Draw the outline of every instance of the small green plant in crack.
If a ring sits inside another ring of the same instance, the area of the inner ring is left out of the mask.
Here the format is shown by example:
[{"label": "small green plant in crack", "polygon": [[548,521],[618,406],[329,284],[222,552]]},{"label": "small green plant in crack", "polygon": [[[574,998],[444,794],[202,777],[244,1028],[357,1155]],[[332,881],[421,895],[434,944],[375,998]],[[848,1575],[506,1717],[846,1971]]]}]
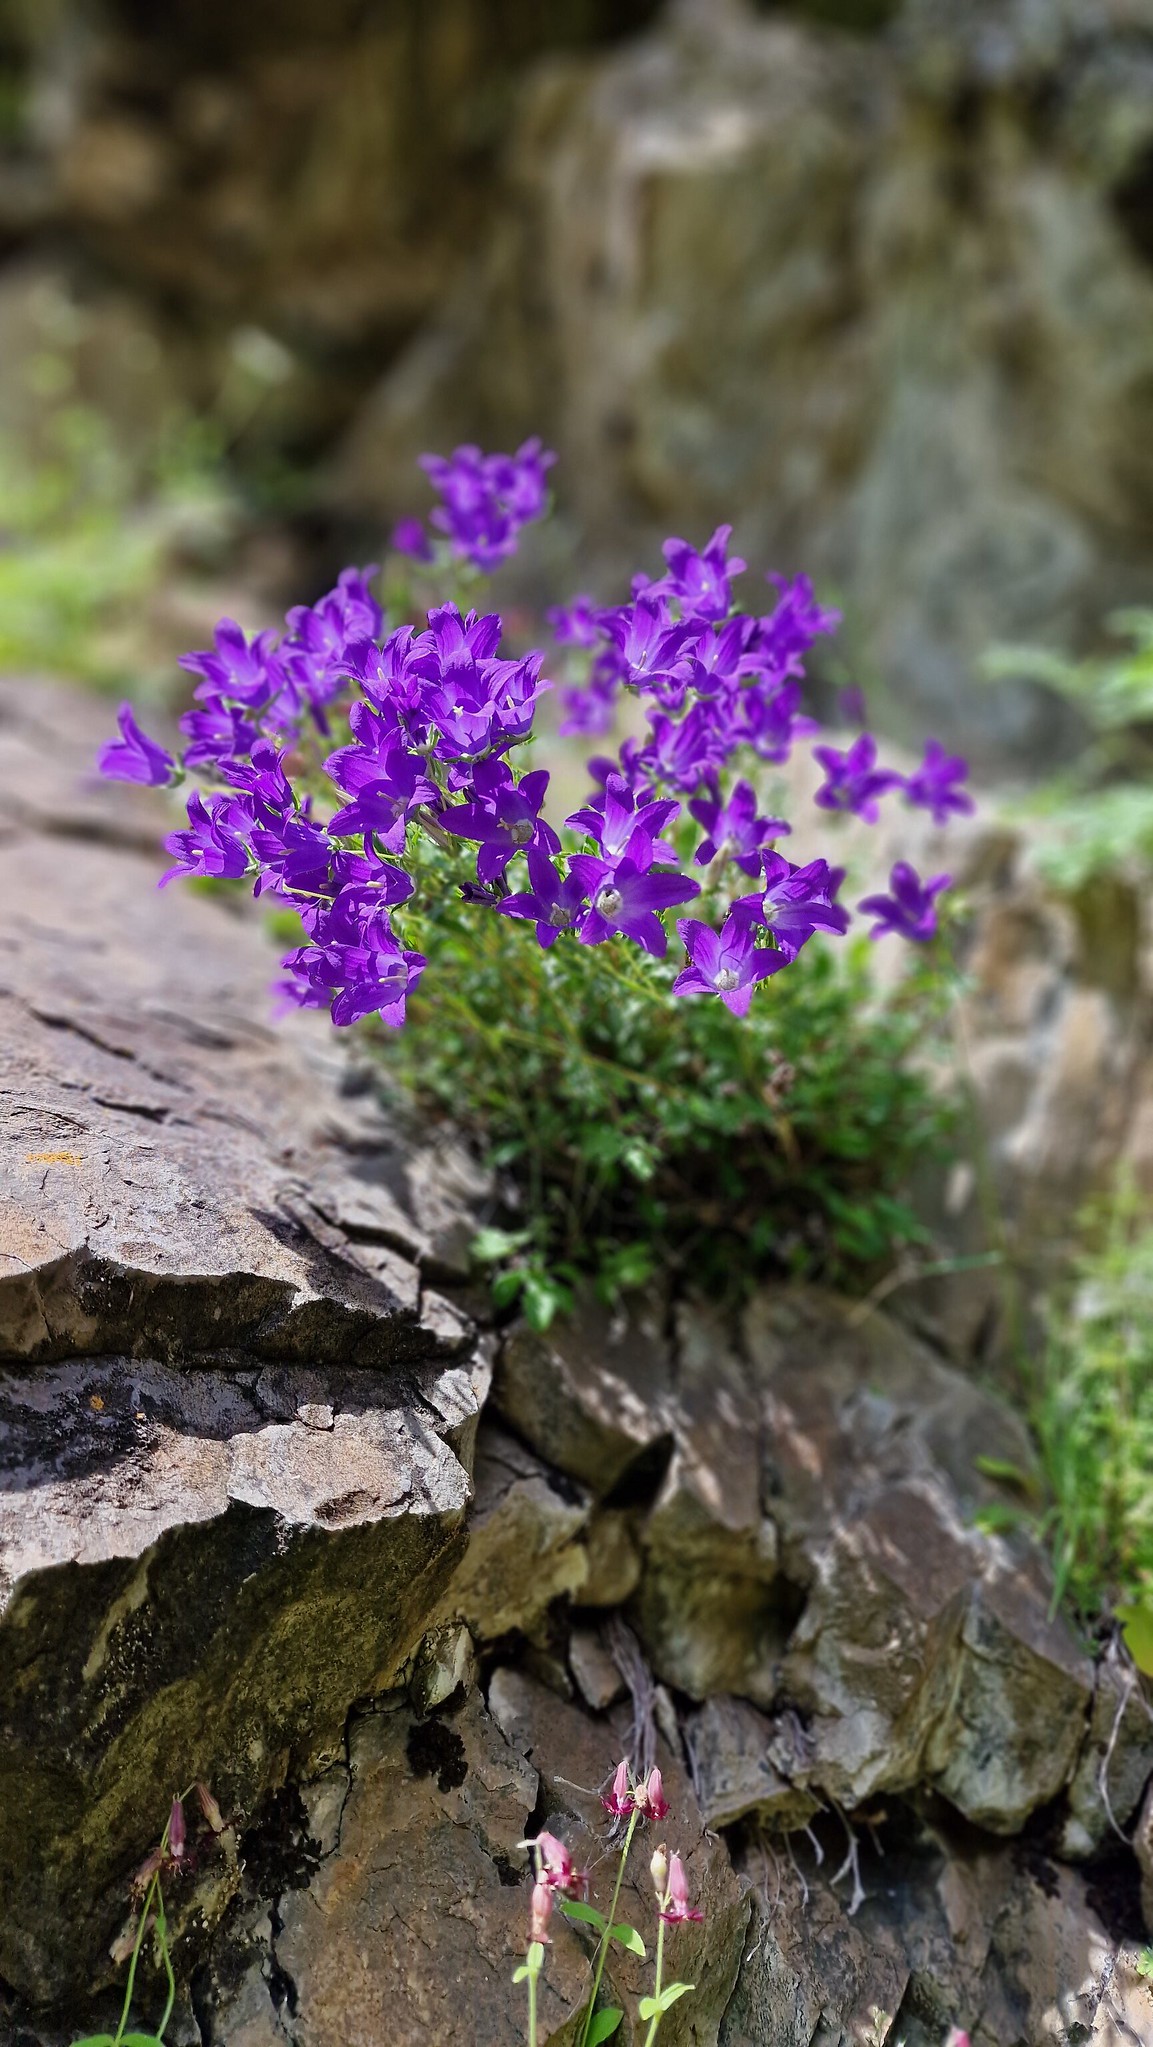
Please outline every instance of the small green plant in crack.
[{"label": "small green plant in crack", "polygon": [[[197,1867],[202,1852],[189,1846],[183,1801],[194,1793],[211,1843],[235,1847],[213,1793],[199,1780],[191,1789],[173,1799],[169,1817],[159,1844],[151,1851],[132,1878],[133,1914],[113,1949],[113,1959],[127,1961],[128,1969],[121,2012],[115,2032],[89,2035],[75,2042],[73,2047],[165,2047],[164,2037],[176,2003],[176,1983],[172,1960],[171,1938],[162,1885],[164,1879]],[[156,1969],[164,1975],[166,1993],[162,2016],[154,2031],[143,2031],[129,2025],[140,1965],[149,1943]]]}]

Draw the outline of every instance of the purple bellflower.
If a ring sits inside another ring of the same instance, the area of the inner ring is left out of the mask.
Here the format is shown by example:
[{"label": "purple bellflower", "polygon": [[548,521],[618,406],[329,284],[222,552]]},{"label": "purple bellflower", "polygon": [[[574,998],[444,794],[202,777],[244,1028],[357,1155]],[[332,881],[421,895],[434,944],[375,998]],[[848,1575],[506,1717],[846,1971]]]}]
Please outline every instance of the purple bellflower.
[{"label": "purple bellflower", "polygon": [[789,964],[789,955],[756,944],[752,923],[731,911],[720,931],[692,918],[677,919],[677,928],[690,962],[678,975],[671,990],[674,995],[717,994],[731,1013],[741,1018],[748,1012],[756,985]]},{"label": "purple bellflower", "polygon": [[161,879],[161,887],[174,879],[197,876],[238,879],[248,873],[251,863],[248,847],[241,832],[252,829],[251,815],[241,800],[221,795],[211,795],[206,799],[194,790],[187,799],[188,827],[171,834],[165,841],[166,849],[173,855],[174,863]]},{"label": "purple bellflower", "polygon": [[956,785],[964,781],[968,773],[968,763],[963,757],[946,755],[939,742],[931,739],[927,743],[923,762],[904,782],[904,795],[910,804],[930,810],[934,823],[939,826],[948,822],[950,815],[971,814],[975,807],[972,797]]},{"label": "purple bellflower", "polygon": [[638,830],[652,840],[655,852],[662,859],[674,864],[677,856],[674,848],[658,836],[678,816],[681,806],[677,799],[637,800],[637,794],[619,774],[609,774],[602,794],[593,798],[587,806],[569,816],[565,821],[568,827],[585,832],[596,841],[602,858],[611,862],[625,856],[634,833]]},{"label": "purple bellflower", "polygon": [[601,620],[602,610],[590,595],[580,594],[571,599],[569,604],[548,609],[544,615],[551,626],[558,645],[568,645],[590,649],[598,644],[602,636]]},{"label": "purple bellflower", "polygon": [[477,859],[477,878],[486,886],[498,881],[517,852],[532,845],[550,855],[560,853],[560,838],[540,814],[550,777],[545,769],[523,774],[518,784],[506,760],[495,758],[479,762],[472,777],[473,800],[445,809],[439,819],[442,828],[457,836],[481,842]]},{"label": "purple bellflower", "polygon": [[735,556],[726,559],[726,548],[732,532],[731,524],[718,527],[703,551],[699,553],[683,540],[672,537],[665,542],[662,550],[668,567],[668,575],[650,587],[650,595],[671,596],[679,602],[684,616],[711,622],[726,620],[732,605],[731,579],[745,570],[746,562]]},{"label": "purple bellflower", "polygon": [[414,517],[400,519],[392,529],[390,544],[393,550],[413,560],[427,564],[434,559],[432,546],[422,521]]},{"label": "purple bellflower", "polygon": [[151,786],[165,786],[173,781],[176,770],[175,760],[164,748],[141,729],[129,704],[122,703],[117,713],[117,722],[121,736],[120,741],[108,741],[101,750],[98,759],[99,772],[106,777]]},{"label": "purple bellflower", "polygon": [[214,650],[196,652],[179,657],[179,666],[201,677],[196,693],[197,697],[214,701],[223,698],[256,710],[263,708],[281,687],[283,676],[275,651],[276,635],[270,629],[257,634],[250,643],[238,623],[228,618],[221,620],[216,630]]},{"label": "purple bellflower", "polygon": [[849,927],[849,913],[832,899],[844,875],[821,858],[798,867],[778,853],[767,850],[762,854],[764,889],[736,900],[732,911],[749,922],[765,925],[789,958],[794,958],[806,941],[819,929],[841,934]]},{"label": "purple bellflower", "polygon": [[760,851],[765,841],[789,833],[792,828],[782,819],[757,817],[757,794],[749,783],[741,781],[734,786],[727,802],[702,799],[689,804],[690,812],[708,834],[695,854],[696,865],[707,865],[717,858],[731,859],[740,870],[751,878],[760,868]]},{"label": "purple bellflower", "polygon": [[876,742],[872,735],[863,732],[845,752],[824,744],[813,748],[814,757],[825,771],[826,779],[813,799],[820,808],[854,813],[870,824],[877,822],[879,797],[902,784],[902,778],[896,773],[876,767]]},{"label": "purple bellflower", "polygon": [[578,922],[586,903],[586,892],[579,879],[571,874],[561,877],[551,859],[539,848],[530,845],[526,856],[530,889],[507,896],[496,906],[503,915],[535,921],[537,942],[545,949],[551,948],[561,931],[570,929]]},{"label": "purple bellflower", "polygon": [[892,932],[915,942],[927,942],[935,935],[937,928],[936,897],[950,886],[952,876],[943,873],[923,883],[910,864],[898,860],[892,868],[890,876],[890,895],[876,894],[861,900],[858,905],[861,912],[877,919],[868,936],[874,941]]},{"label": "purple bellflower", "polygon": [[655,957],[663,957],[668,944],[659,914],[700,894],[700,884],[678,874],[649,872],[653,843],[642,833],[635,833],[629,843],[633,853],[616,864],[587,855],[572,855],[569,862],[570,871],[590,899],[590,907],[581,920],[577,936],[584,945],[597,945],[620,932]]}]

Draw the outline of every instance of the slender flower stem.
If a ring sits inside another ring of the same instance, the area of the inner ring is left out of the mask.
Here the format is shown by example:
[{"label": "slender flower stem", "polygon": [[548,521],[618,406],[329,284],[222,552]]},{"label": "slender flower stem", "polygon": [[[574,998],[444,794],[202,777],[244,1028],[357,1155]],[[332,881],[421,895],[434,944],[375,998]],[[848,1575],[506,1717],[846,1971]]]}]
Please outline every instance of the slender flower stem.
[{"label": "slender flower stem", "polygon": [[[666,1926],[664,1918],[660,1917],[658,1921],[658,1930],[655,1969],[654,1996],[659,2002],[662,1986],[663,1954]],[[652,2047],[663,2014],[658,2011],[653,2014],[645,2040],[644,2047]],[[661,1902],[662,1913],[667,1906],[668,1901],[667,1895]]]},{"label": "slender flower stem", "polygon": [[530,1967],[528,1973],[528,2047],[537,2047],[537,1972]]},{"label": "slender flower stem", "polygon": [[128,2024],[138,1963],[154,1900],[159,1896],[159,1875],[152,1878],[142,1907],[136,1936],[130,1961],[122,2010],[112,2047],[119,2047]]},{"label": "slender flower stem", "polygon": [[614,1923],[626,1865],[639,1815],[634,1807],[630,1817],[620,1857],[614,1889],[605,1927],[598,1947],[593,1985],[580,2038],[579,2047],[586,2047],[595,2012],[606,1961],[611,1929]]}]

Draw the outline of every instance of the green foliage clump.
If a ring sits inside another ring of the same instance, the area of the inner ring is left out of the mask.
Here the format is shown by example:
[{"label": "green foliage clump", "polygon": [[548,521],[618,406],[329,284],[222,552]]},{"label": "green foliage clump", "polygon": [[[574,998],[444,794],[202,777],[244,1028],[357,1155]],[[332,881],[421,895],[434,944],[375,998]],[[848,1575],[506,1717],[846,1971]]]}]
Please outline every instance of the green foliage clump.
[{"label": "green foliage clump", "polygon": [[14,441],[0,441],[0,670],[73,678],[100,688],[122,688],[127,671],[138,681],[147,659],[147,637],[140,629],[146,601],[170,572],[174,553],[190,538],[220,527],[228,515],[219,485],[212,480],[215,444],[190,421],[174,419],[143,469],[118,446],[113,424],[95,408],[77,401],[62,404],[43,425],[43,444],[35,460]]},{"label": "green foliage clump", "polygon": [[1153,1223],[1132,1189],[1120,1191],[1090,1216],[1089,1246],[1076,1265],[1076,1289],[1069,1304],[1052,1311],[1034,1420],[1052,1503],[1048,1523],[1053,1542],[1058,1597],[1067,1597],[1081,1614],[1092,1621],[1111,1609],[1124,1620],[1135,1660],[1153,1669]]},{"label": "green foliage clump", "polygon": [[1112,633],[1130,644],[1118,654],[1075,661],[1045,650],[1007,647],[995,649],[986,659],[985,672],[992,678],[1010,675],[1038,682],[1077,706],[1089,726],[1091,740],[1072,772],[1047,784],[1030,808],[1054,828],[1037,842],[1036,857],[1040,867],[1058,887],[1075,890],[1097,875],[1153,858],[1153,610],[1131,609],[1117,613],[1107,622]]},{"label": "green foliage clump", "polygon": [[944,1149],[952,1110],[919,1057],[942,1013],[944,977],[931,957],[882,1003],[871,990],[869,941],[810,942],[790,968],[763,985],[743,1020],[715,1000],[671,997],[679,959],[659,961],[621,940],[586,948],[567,932],[542,951],[527,924],[475,912],[450,883],[458,863],[448,854],[439,882],[426,870],[416,896],[420,912],[394,921],[431,962],[402,1033],[386,1035],[386,1066],[423,1110],[450,1117],[519,1191],[518,1227],[483,1232],[477,1255],[503,1267],[494,1281],[498,1304],[518,1297],[538,1326],[568,1306],[573,1282],[590,1274],[606,1299],[658,1273],[689,1273],[695,1284],[728,1290],[769,1270],[852,1284],[925,1235],[901,1191],[916,1164]]}]

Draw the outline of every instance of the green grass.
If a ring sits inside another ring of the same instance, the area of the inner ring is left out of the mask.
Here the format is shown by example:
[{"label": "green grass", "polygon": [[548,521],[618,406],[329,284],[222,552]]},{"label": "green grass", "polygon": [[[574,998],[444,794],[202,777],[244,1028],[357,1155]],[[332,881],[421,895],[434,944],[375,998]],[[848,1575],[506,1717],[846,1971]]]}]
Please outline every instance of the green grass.
[{"label": "green grass", "polygon": [[1144,1666],[1150,1659],[1145,1634],[1153,1629],[1153,1225],[1147,1206],[1130,1186],[1120,1190],[1088,1217],[1088,1247],[1077,1263],[1073,1298],[1052,1310],[1033,1419],[1052,1502],[1046,1524],[1053,1546],[1057,1593],[1092,1623],[1108,1612],[1120,1612],[1135,1659]]}]

